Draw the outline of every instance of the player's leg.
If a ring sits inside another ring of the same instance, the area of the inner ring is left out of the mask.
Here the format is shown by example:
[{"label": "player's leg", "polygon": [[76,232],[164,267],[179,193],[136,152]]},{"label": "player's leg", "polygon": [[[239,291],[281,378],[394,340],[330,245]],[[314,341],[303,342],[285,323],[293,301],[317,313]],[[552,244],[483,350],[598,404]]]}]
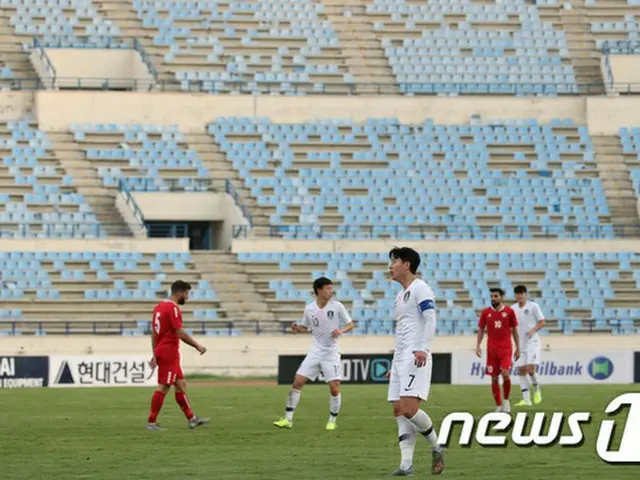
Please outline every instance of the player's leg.
[{"label": "player's leg", "polygon": [[326,427],[327,430],[334,430],[336,427],[336,423],[338,415],[340,411],[341,405],[340,380],[333,380],[328,382],[329,387],[330,391],[329,414],[328,421]]},{"label": "player's leg", "polygon": [[433,423],[430,417],[424,410],[420,409],[420,402],[427,400],[430,389],[432,362],[431,358],[428,358],[427,363],[424,367],[416,367],[413,359],[406,364],[408,368],[403,369],[406,373],[401,376],[401,387],[402,391],[399,406],[399,413],[410,421],[418,432],[425,438],[430,445],[432,450],[432,474],[440,474],[444,469],[444,448],[438,444],[437,434]]},{"label": "player's leg", "polygon": [[158,386],[155,390],[151,400],[147,429],[152,430],[163,430],[157,423],[157,418],[162,408],[165,398],[171,387],[174,381],[175,372],[171,370],[170,366],[174,362],[168,362],[163,358],[157,356],[157,370]]},{"label": "player's leg", "polygon": [[499,372],[499,362],[496,358],[495,355],[488,351],[486,369],[486,374],[491,377],[491,389],[494,399],[496,406],[496,411],[501,412],[503,407],[498,376]]},{"label": "player's leg", "polygon": [[299,368],[294,378],[294,381],[290,390],[288,393],[285,408],[285,416],[275,421],[274,425],[280,428],[292,428],[294,414],[300,399],[301,391],[308,379],[312,380],[316,379],[320,364],[307,356]]},{"label": "player's leg", "polygon": [[527,365],[528,372],[534,392],[534,403],[539,404],[542,402],[542,395],[538,377],[537,372],[536,374],[538,363],[539,365],[541,354],[541,343],[531,345],[532,352]]},{"label": "player's leg", "polygon": [[512,364],[511,354],[502,356],[500,363],[500,374],[502,378],[503,382],[503,410],[506,414],[511,412],[510,400],[511,382],[510,372]]},{"label": "player's leg", "polygon": [[187,419],[189,428],[192,429],[205,424],[209,423],[210,419],[208,418],[202,418],[195,415],[192,410],[186,393],[186,382],[180,368],[175,383],[175,399]]},{"label": "player's leg", "polygon": [[527,364],[528,354],[526,349],[522,349],[521,354],[519,358],[516,362],[516,367],[519,378],[519,382],[521,389],[522,396],[522,400],[518,402],[515,406],[521,407],[526,406],[530,406],[532,405],[530,397],[530,387],[528,378],[527,373]]},{"label": "player's leg", "polygon": [[391,369],[391,374],[389,378],[388,401],[393,404],[393,411],[398,427],[398,442],[401,454],[401,462],[400,467],[388,476],[408,476],[412,474],[413,457],[417,438],[417,431],[414,425],[405,416],[401,414],[400,403],[400,391],[401,385],[400,380],[400,376],[397,369],[397,362],[393,361]]},{"label": "player's leg", "polygon": [[341,371],[341,360],[339,354],[335,354],[321,362],[321,370],[330,391],[329,410],[329,418],[326,427],[327,430],[333,430],[337,427],[336,422],[341,406],[341,395],[340,391]]}]

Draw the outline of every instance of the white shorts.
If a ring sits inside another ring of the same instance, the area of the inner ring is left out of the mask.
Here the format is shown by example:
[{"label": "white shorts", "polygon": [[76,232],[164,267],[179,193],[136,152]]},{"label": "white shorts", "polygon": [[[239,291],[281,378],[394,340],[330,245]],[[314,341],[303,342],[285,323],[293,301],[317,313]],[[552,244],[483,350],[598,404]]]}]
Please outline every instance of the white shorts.
[{"label": "white shorts", "polygon": [[432,358],[430,354],[427,355],[427,362],[425,366],[418,368],[415,364],[415,358],[412,352],[405,357],[398,359],[394,358],[391,369],[388,392],[388,402],[392,402],[399,401],[401,397],[416,397],[422,400],[427,400],[429,393],[432,375]]},{"label": "white shorts", "polygon": [[520,357],[516,362],[515,367],[522,367],[528,365],[539,365],[541,358],[541,342],[535,342],[527,344],[522,350],[521,348]]},{"label": "white shorts", "polygon": [[300,375],[305,377],[314,382],[321,372],[326,383],[333,381],[341,380],[341,359],[339,353],[331,353],[327,354],[315,352],[309,352],[297,370],[296,375]]}]

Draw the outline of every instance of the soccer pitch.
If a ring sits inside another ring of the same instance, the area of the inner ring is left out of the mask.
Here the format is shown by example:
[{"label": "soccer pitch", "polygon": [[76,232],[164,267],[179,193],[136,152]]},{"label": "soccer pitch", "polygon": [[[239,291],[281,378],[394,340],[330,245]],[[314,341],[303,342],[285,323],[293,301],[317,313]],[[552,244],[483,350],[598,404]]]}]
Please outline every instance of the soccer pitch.
[{"label": "soccer pitch", "polygon": [[[209,425],[190,432],[171,392],[166,400],[159,421],[168,431],[150,432],[145,429],[152,388],[38,389],[1,390],[0,479],[151,479],[166,478],[189,479],[381,479],[399,465],[396,423],[386,399],[386,386],[343,386],[343,403],[336,432],[324,431],[328,413],[328,389],[324,386],[308,386],[303,391],[292,430],[277,430],[271,423],[282,415],[288,387],[220,386],[191,386],[188,391],[195,414],[213,419]],[[543,386],[544,403],[530,411],[592,412],[593,422],[583,427],[587,441],[581,448],[519,448],[511,443],[505,448],[461,447],[451,444],[447,450],[446,469],[440,478],[505,480],[540,479],[640,479],[640,466],[610,466],[600,460],[595,453],[595,441],[605,407],[618,393],[640,391],[639,385],[624,386]],[[422,406],[434,419],[439,429],[442,417],[453,411],[469,411],[478,416],[494,409],[489,387],[464,387],[433,385],[429,402]],[[418,438],[413,478],[430,477],[430,452],[425,440]],[[519,399],[519,389],[514,386],[512,404]],[[620,423],[626,419],[626,412],[615,417]],[[454,436],[456,443],[461,429],[456,428]],[[616,445],[623,432],[618,428]]]}]

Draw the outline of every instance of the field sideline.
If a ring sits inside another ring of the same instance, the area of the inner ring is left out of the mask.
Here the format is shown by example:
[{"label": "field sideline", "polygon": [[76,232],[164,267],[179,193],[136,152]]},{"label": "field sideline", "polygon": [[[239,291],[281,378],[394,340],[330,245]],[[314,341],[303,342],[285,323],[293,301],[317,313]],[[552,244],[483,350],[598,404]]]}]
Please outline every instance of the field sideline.
[{"label": "field sideline", "polygon": [[[225,379],[214,385],[189,387],[190,400],[196,414],[213,418],[211,425],[190,432],[171,394],[158,421],[169,429],[163,432],[149,432],[144,428],[152,388],[23,389],[0,391],[2,434],[0,438],[0,479],[151,479],[166,478],[189,479],[379,479],[398,466],[399,459],[396,424],[386,400],[386,386],[343,386],[343,405],[336,432],[325,432],[324,427],[328,412],[328,392],[325,386],[309,386],[303,392],[292,430],[279,431],[271,423],[281,415],[288,386],[233,386]],[[521,480],[525,479],[564,480],[592,478],[637,480],[640,475],[640,466],[615,467],[602,462],[595,453],[595,441],[605,406],[622,392],[640,391],[640,385],[610,386],[543,386],[545,401],[536,411],[592,411],[594,421],[585,428],[586,442],[582,448],[518,448],[511,443],[506,449],[450,446],[447,452],[447,467],[441,478],[460,479]],[[439,427],[441,418],[453,411],[469,411],[478,416],[493,409],[489,387],[461,387],[435,385],[425,407]],[[420,439],[416,451],[415,478],[429,478],[429,453],[426,443]],[[519,388],[515,386],[512,400],[518,400]],[[626,418],[626,412],[615,417],[622,423]],[[203,378],[192,382],[212,382]],[[455,431],[456,441],[460,431],[458,427]]]}]

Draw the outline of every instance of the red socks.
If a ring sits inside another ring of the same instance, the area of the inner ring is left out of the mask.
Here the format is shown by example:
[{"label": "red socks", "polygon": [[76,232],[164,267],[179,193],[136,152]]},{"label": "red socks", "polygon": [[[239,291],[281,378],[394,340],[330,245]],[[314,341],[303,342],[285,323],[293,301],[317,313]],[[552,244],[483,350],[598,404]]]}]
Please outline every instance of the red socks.
[{"label": "red socks", "polygon": [[500,391],[500,386],[498,382],[492,382],[491,387],[495,402],[497,406],[501,406],[502,404],[501,396]]},{"label": "red socks", "polygon": [[505,400],[509,400],[510,393],[511,387],[511,378],[507,378],[503,380],[503,386],[504,398]]},{"label": "red socks", "polygon": [[175,397],[176,401],[184,413],[187,420],[191,420],[194,416],[185,392],[175,392]]},{"label": "red socks", "polygon": [[159,413],[162,407],[166,395],[159,391],[155,391],[152,397],[151,404],[151,408],[148,419],[148,424],[155,424]]}]

